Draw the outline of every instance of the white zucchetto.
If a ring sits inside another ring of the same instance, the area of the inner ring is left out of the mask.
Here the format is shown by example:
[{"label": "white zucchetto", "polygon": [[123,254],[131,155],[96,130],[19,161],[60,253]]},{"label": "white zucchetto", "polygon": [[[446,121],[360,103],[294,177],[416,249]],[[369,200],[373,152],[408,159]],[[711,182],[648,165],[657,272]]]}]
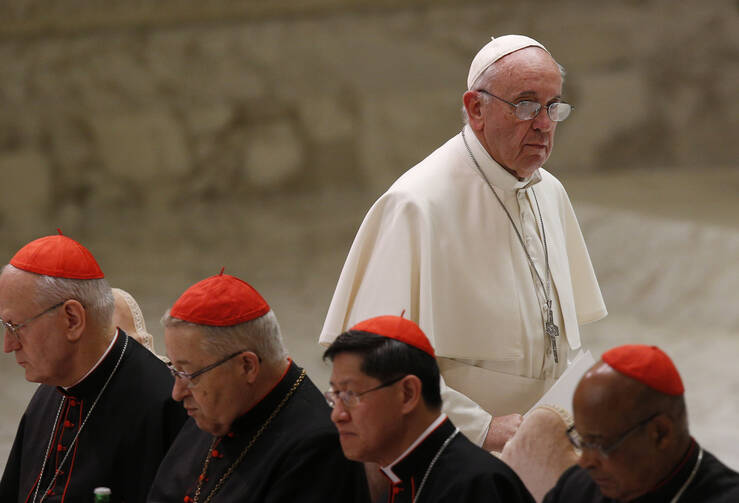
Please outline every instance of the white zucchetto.
[{"label": "white zucchetto", "polygon": [[480,75],[492,64],[504,56],[521,49],[532,46],[539,47],[548,52],[549,52],[544,46],[535,40],[526,36],[513,34],[496,37],[491,37],[491,41],[481,48],[474,58],[471,64],[467,80],[467,84],[468,90],[471,90],[473,85]]}]

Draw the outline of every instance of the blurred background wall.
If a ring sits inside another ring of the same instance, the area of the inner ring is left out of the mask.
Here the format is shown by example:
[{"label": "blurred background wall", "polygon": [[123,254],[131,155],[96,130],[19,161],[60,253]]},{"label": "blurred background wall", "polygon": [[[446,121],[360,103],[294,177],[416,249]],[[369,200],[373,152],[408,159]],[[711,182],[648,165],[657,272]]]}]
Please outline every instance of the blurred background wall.
[{"label": "blurred background wall", "polygon": [[[61,230],[92,249],[112,285],[129,290],[141,303],[159,352],[165,352],[158,318],[187,286],[226,267],[258,288],[276,310],[295,358],[309,369],[319,387],[325,389],[328,372],[315,341],[352,238],[368,206],[395,178],[461,129],[461,98],[471,57],[494,35],[525,33],[541,41],[567,70],[564,95],[577,109],[558,130],[556,146],[547,167],[564,181],[578,213],[611,315],[584,330],[587,345],[595,352],[626,342],[658,343],[676,359],[686,382],[694,435],[730,464],[739,469],[739,377],[734,360],[739,351],[739,100],[739,4],[734,0],[507,1],[389,0],[273,0],[269,1],[197,0],[11,0],[0,3],[0,264],[31,239]],[[0,365],[6,386],[0,393],[0,463],[2,467],[18,420],[34,388],[7,354]]]}]

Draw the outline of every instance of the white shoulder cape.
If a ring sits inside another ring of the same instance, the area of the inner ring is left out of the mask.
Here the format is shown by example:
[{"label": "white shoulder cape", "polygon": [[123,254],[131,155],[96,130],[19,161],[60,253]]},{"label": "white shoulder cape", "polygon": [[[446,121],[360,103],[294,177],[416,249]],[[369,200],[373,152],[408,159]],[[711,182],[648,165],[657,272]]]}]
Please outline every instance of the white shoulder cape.
[{"label": "white shoulder cape", "polygon": [[[429,338],[438,356],[489,361],[504,361],[522,358],[521,288],[532,288],[531,277],[518,278],[511,266],[511,255],[524,253],[509,221],[469,158],[461,136],[457,135],[398,179],[371,207],[356,236],[340,276],[320,337],[321,344],[330,344],[336,336],[358,322],[374,316],[406,312],[406,316],[417,322]],[[552,275],[560,303],[567,341],[573,350],[581,346],[578,326],[602,318],[606,310],[583,238],[568,196],[558,180],[541,167],[541,181],[535,187],[547,235]],[[495,163],[488,155],[486,162]]]}]

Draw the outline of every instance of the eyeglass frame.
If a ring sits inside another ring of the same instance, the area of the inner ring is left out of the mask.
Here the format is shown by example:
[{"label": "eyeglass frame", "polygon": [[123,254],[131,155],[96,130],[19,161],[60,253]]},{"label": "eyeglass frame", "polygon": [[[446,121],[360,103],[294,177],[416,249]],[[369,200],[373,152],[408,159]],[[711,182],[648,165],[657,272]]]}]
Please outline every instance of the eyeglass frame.
[{"label": "eyeglass frame", "polygon": [[0,318],[0,322],[6,331],[9,331],[15,338],[17,342],[22,344],[18,331],[22,328],[28,326],[32,322],[46,314],[47,314],[65,304],[69,298],[62,301],[29,318],[18,324],[6,321]]},{"label": "eyeglass frame", "polygon": [[195,383],[191,382],[197,377],[225,363],[240,354],[244,353],[248,349],[242,349],[196,371],[191,373],[184,372],[176,369],[171,361],[166,365],[174,378],[181,380],[190,388]]},{"label": "eyeglass frame", "polygon": [[630,435],[646,425],[662,413],[656,412],[628,429],[618,436],[614,442],[607,446],[592,442],[585,442],[580,434],[576,429],[574,424],[568,428],[566,434],[571,444],[577,449],[582,450],[586,449],[598,451],[603,458],[608,458]]},{"label": "eyeglass frame", "polygon": [[[360,403],[360,397],[366,394],[392,385],[398,382],[408,375],[404,374],[399,376],[370,389],[357,393],[350,390],[338,391],[330,389],[324,392],[324,397],[331,408],[335,407],[337,401],[333,397],[337,397],[342,403],[345,408],[350,409],[354,407]],[[348,403],[348,401],[352,401],[353,403]]]},{"label": "eyeglass frame", "polygon": [[[558,101],[545,106],[537,102],[529,100],[524,100],[518,103],[513,103],[497,96],[484,89],[477,89],[474,91],[490,96],[511,106],[515,109],[514,113],[519,120],[532,120],[537,117],[543,108],[546,108],[548,118],[554,122],[562,122],[568,118],[571,113],[575,108],[574,106],[566,102]],[[570,107],[570,110],[564,119],[558,121],[551,117],[551,107],[556,105],[566,105]],[[537,110],[534,112],[533,116],[527,118],[520,116],[521,110],[520,105],[532,103],[538,106]]]}]

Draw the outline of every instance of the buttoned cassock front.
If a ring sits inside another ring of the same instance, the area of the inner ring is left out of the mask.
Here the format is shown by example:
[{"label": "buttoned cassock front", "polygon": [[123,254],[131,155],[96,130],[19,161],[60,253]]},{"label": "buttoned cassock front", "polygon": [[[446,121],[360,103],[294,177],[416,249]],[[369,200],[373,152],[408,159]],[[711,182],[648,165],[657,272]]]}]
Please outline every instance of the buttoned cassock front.
[{"label": "buttoned cassock front", "polygon": [[[43,501],[47,503],[87,502],[92,500],[94,487],[105,486],[112,490],[112,502],[142,503],[145,498],[160,463],[186,419],[185,410],[170,397],[173,379],[163,362],[119,329],[109,350],[80,382],[67,389],[42,384],[37,389],[22,418],[0,484],[0,503]],[[55,479],[55,473],[67,451],[71,451]]]},{"label": "buttoned cassock front", "polygon": [[492,416],[526,412],[564,370],[573,352],[581,347],[579,325],[598,320],[607,313],[574,211],[561,183],[542,168],[522,182],[505,171],[491,158],[467,125],[464,136],[479,165],[512,216],[544,282],[546,278],[539,208],[544,227],[551,271],[554,321],[560,328],[560,363],[555,365],[544,330],[544,292],[531,267],[513,226],[477,169],[466,148],[461,132],[399,178],[372,206],[357,233],[339,279],[319,341],[329,345],[336,336],[358,322],[373,316],[402,313],[418,323],[434,346],[446,385],[442,387],[444,410],[469,438],[481,445]]},{"label": "buttoned cassock front", "polygon": [[[275,387],[252,408],[233,422],[230,433],[215,439],[213,435],[198,428],[194,420],[188,420],[162,462],[147,499],[148,503],[205,502],[211,494],[213,503],[276,503],[289,502],[314,503],[349,502],[364,503],[370,499],[363,465],[344,458],[337,431],[330,419],[330,409],[321,393],[307,376],[298,381],[302,370],[292,361],[285,374]],[[271,416],[287,396],[290,396],[276,414]],[[197,488],[201,474],[203,479],[199,497]],[[204,462],[208,460],[208,468],[203,474]],[[292,393],[294,383],[299,383]]]},{"label": "buttoned cassock front", "polygon": [[440,415],[399,458],[380,470],[390,482],[388,503],[415,503],[416,499],[425,503],[437,503],[453,501],[461,501],[467,503],[533,503],[534,500],[520,479],[510,467],[496,457],[474,445],[462,435],[455,434],[455,425],[444,415]]}]

